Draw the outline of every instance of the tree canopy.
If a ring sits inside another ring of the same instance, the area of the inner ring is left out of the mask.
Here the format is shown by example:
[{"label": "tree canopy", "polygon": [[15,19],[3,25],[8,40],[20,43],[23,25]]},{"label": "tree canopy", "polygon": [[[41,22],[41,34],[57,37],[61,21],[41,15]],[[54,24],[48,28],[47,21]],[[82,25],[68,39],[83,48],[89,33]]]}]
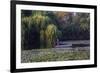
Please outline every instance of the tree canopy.
[{"label": "tree canopy", "polygon": [[61,40],[59,41],[75,40],[85,40],[90,39],[90,14],[88,13],[71,12],[67,12],[51,11],[40,11],[36,10],[38,11],[33,10],[35,11],[29,10],[22,10],[21,13],[21,36],[22,40],[21,41],[22,49],[27,49],[31,48],[29,49],[45,48],[50,48],[55,46],[56,44],[57,39]]}]

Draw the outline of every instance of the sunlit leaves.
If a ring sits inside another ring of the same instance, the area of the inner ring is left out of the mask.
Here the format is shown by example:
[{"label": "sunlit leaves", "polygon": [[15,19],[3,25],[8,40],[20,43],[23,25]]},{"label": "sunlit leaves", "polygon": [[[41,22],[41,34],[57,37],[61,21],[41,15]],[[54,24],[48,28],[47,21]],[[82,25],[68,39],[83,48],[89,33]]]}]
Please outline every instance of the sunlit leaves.
[{"label": "sunlit leaves", "polygon": [[45,29],[45,28],[50,21],[50,18],[47,16],[43,16],[39,14],[40,15],[37,14],[33,16],[32,15],[33,22],[37,27],[37,28],[41,29]]},{"label": "sunlit leaves", "polygon": [[46,35],[46,39],[47,47],[51,48],[51,46],[52,48],[54,44],[57,36],[57,27],[53,24],[49,24],[47,27],[46,32],[45,30]]}]

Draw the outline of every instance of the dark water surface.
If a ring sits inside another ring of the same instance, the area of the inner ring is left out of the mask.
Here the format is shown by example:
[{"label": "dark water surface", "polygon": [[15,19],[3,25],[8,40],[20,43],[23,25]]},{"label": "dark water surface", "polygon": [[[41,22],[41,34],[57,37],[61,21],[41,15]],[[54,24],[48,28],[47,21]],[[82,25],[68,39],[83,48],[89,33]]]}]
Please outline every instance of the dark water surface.
[{"label": "dark water surface", "polygon": [[77,40],[75,41],[60,41],[59,44],[56,45],[55,48],[68,48],[71,47],[69,48],[80,47],[89,47],[90,45],[90,41],[88,40]]}]

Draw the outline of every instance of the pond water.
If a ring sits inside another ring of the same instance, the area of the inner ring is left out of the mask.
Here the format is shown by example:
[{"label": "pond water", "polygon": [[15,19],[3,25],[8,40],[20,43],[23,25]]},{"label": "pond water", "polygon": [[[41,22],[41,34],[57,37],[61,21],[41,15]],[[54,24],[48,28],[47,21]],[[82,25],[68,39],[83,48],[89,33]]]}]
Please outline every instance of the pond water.
[{"label": "pond water", "polygon": [[60,41],[59,44],[56,45],[55,48],[66,48],[73,47],[71,48],[76,47],[89,47],[90,45],[90,41],[88,40],[77,40],[75,41]]}]

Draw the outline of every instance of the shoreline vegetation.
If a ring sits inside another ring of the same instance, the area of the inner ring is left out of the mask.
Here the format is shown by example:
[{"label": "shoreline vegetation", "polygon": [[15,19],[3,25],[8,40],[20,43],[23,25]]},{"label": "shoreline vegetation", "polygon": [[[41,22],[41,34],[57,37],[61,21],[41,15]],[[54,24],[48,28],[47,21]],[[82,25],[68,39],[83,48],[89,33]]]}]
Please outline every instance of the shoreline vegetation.
[{"label": "shoreline vegetation", "polygon": [[45,62],[54,61],[64,61],[79,60],[89,60],[90,58],[90,51],[89,47],[84,48],[83,46],[83,48],[81,47],[77,48],[79,47],[76,48],[71,48],[65,49],[67,48],[63,49],[37,49],[27,50],[23,50],[21,54],[22,55],[21,58],[22,59],[21,62],[24,63],[41,62]]}]

